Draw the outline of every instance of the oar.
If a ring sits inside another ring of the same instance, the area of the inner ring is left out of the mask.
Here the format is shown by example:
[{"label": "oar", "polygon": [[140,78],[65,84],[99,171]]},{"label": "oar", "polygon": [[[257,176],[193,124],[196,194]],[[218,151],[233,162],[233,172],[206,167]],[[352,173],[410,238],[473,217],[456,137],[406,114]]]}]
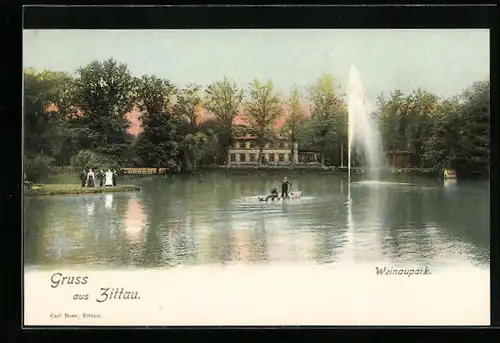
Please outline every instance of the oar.
[{"label": "oar", "polygon": [[295,177],[296,176],[293,176],[292,181],[290,183],[290,191],[292,188],[293,184]]},{"label": "oar", "polygon": [[[290,187],[288,192],[289,194],[292,188],[295,177],[296,176],[293,176],[292,181],[290,183]],[[283,200],[285,200],[284,198]]]}]

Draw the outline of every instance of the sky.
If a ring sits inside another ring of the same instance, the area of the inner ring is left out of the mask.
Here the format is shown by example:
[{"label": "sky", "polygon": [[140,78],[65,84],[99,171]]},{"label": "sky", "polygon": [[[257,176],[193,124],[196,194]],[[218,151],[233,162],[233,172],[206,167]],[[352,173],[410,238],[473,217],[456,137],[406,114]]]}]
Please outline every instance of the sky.
[{"label": "sky", "polygon": [[342,29],[308,29],[268,30],[249,29],[245,30],[23,30],[23,66],[41,70],[46,69],[74,73],[76,69],[94,60],[102,61],[111,58],[126,64],[133,75],[151,74],[168,79],[181,86],[192,83],[204,86],[228,76],[241,86],[245,86],[255,78],[262,80],[272,80],[280,95],[286,96],[294,85],[303,90],[311,86],[325,72],[331,73],[340,87],[345,88],[351,64],[357,68],[362,79],[367,97],[373,102],[381,92],[387,96],[396,88],[408,93],[419,87],[442,97],[454,96],[477,81],[488,79],[490,67],[489,30],[479,29],[428,29],[424,30]]}]

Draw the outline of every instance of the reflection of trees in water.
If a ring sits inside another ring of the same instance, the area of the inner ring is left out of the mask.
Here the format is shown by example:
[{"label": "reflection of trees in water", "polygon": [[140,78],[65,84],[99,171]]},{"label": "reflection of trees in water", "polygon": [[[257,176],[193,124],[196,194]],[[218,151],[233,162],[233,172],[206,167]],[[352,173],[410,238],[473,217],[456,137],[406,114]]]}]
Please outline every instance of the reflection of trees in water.
[{"label": "reflection of trees in water", "polygon": [[46,209],[48,206],[48,201],[44,201],[36,198],[30,198],[24,197],[24,213],[23,218],[24,252],[23,250],[25,264],[33,264],[39,262],[43,255],[43,251],[40,247],[40,242],[46,227],[47,218],[46,213],[47,213]]},{"label": "reflection of trees in water", "polygon": [[410,202],[409,217],[410,227],[408,241],[414,244],[410,249],[413,258],[416,258],[419,262],[428,263],[436,256],[437,249],[428,229],[427,218],[424,207],[424,202],[428,199],[420,189],[418,191],[409,193]]},{"label": "reflection of trees in water", "polygon": [[146,228],[148,219],[141,199],[134,196],[121,199],[119,199],[124,201],[116,201],[116,211],[120,233],[119,245],[115,247],[115,248],[120,255],[122,264],[131,265],[143,265],[143,253],[146,243]]},{"label": "reflection of trees in water", "polygon": [[466,182],[465,186],[457,185],[447,186],[442,188],[434,195],[435,199],[434,203],[439,202],[439,206],[432,206],[432,202],[426,206],[426,210],[429,215],[430,221],[435,224],[436,237],[448,246],[459,246],[467,250],[462,253],[462,256],[467,256],[471,260],[482,264],[489,263],[490,239],[490,206],[489,191],[481,188],[473,183],[469,186]]},{"label": "reflection of trees in water", "polygon": [[268,244],[268,240],[266,228],[265,217],[263,214],[260,214],[259,220],[256,221],[255,225],[251,231],[250,236],[250,260],[254,262],[267,261],[269,257]]},{"label": "reflection of trees in water", "polygon": [[398,259],[426,262],[433,254],[433,248],[432,243],[424,224],[425,218],[425,214],[423,210],[423,198],[422,193],[414,189],[397,188],[386,190],[386,198],[387,208],[383,211],[384,215],[383,236],[380,236],[382,248],[384,253],[394,260],[400,260]]},{"label": "reflection of trees in water", "polygon": [[245,262],[251,261],[251,254],[249,240],[249,231],[242,229],[233,229],[234,243],[234,249],[232,255],[234,261]]},{"label": "reflection of trees in water", "polygon": [[402,190],[391,192],[388,198],[387,219],[386,224],[387,230],[383,246],[392,259],[397,260],[410,260],[416,262],[429,263],[435,256],[436,252],[436,248],[427,228],[427,217],[424,208],[424,203],[427,199],[422,191],[411,189],[413,190]]},{"label": "reflection of trees in water", "polygon": [[196,234],[197,228],[202,224],[197,221],[198,216],[196,215],[189,214],[186,219],[186,224],[184,227],[182,244],[183,250],[185,253],[185,260],[194,263],[198,259],[199,255],[197,248],[198,243],[196,238]]},{"label": "reflection of trees in water", "polygon": [[345,232],[345,226],[342,224],[346,222],[346,217],[345,204],[342,202],[337,202],[333,204],[332,211],[332,221],[330,225],[320,228],[319,232],[316,232],[315,236],[317,240],[315,251],[315,260],[321,264],[335,262],[340,254],[340,250],[344,245],[344,241],[346,237]]},{"label": "reflection of trees in water", "polygon": [[86,249],[93,264],[108,265],[126,265],[130,264],[130,255],[128,250],[127,229],[125,221],[125,212],[127,209],[129,196],[125,194],[119,196],[115,194],[104,194],[95,198],[95,208],[92,224],[86,228]]},{"label": "reflection of trees in water", "polygon": [[234,235],[229,223],[217,223],[213,228],[209,236],[209,250],[210,258],[211,262],[218,262],[222,263],[232,261],[233,257],[233,253],[235,246]]},{"label": "reflection of trees in water", "polygon": [[[101,245],[102,238],[96,234],[106,226],[102,224],[100,209],[100,196],[66,196],[43,199],[36,199],[34,206],[30,206],[29,212],[26,217],[26,226],[25,231],[27,235],[25,252],[28,256],[29,263],[52,263],[65,264],[69,263],[86,264],[97,264],[104,258],[97,254]],[[108,250],[107,244],[102,250]],[[32,255],[33,251],[37,252],[36,256]],[[106,257],[110,254],[101,254]]]},{"label": "reflection of trees in water", "polygon": [[196,240],[194,236],[194,228],[197,224],[196,219],[196,212],[200,210],[199,206],[194,206],[189,200],[190,192],[195,190],[195,186],[191,189],[183,182],[186,195],[186,199],[179,199],[169,194],[164,194],[164,197],[160,199],[156,198],[151,201],[149,221],[146,236],[146,246],[143,254],[144,264],[150,267],[169,266],[173,266],[195,261],[197,257],[196,244]]},{"label": "reflection of trees in water", "polygon": [[[150,204],[149,208],[148,224],[146,227],[145,239],[146,243],[142,252],[142,257],[141,261],[144,267],[153,267],[172,266],[177,264],[174,249],[173,242],[171,241],[170,232],[175,229],[174,216],[168,202],[164,203],[158,199],[153,197],[149,203]],[[156,193],[151,196],[157,195]]]},{"label": "reflection of trees in water", "polygon": [[384,212],[384,237],[381,237],[381,244],[384,252],[396,260],[410,260],[428,263],[440,254],[446,255],[463,254],[457,250],[464,249],[453,242],[464,242],[472,244],[477,250],[471,254],[479,259],[487,255],[489,250],[489,239],[488,235],[489,219],[486,215],[481,216],[476,209],[489,208],[488,198],[482,193],[476,191],[476,198],[470,194],[457,192],[452,196],[442,189],[426,189],[419,186],[409,188],[398,188],[388,191],[387,208]]},{"label": "reflection of trees in water", "polygon": [[164,249],[169,248],[164,246],[168,244],[168,242],[163,243],[159,238],[158,228],[158,224],[156,219],[151,219],[147,227],[145,232],[146,242],[144,246],[141,262],[143,267],[159,267],[169,262],[168,258],[163,262],[162,254]]},{"label": "reflection of trees in water", "polygon": [[351,206],[350,211],[348,215],[351,215],[350,221],[352,226],[350,229],[351,242],[346,243],[348,249],[352,249],[352,257],[356,261],[371,261],[375,259],[380,258],[381,250],[377,243],[380,236],[381,228],[384,222],[382,213],[385,212],[386,195],[383,190],[371,187],[367,187],[359,189],[351,189],[351,203],[346,206]]},{"label": "reflection of trees in water", "polygon": [[167,221],[166,228],[162,230],[158,238],[160,242],[160,253],[159,260],[157,265],[168,266],[175,266],[183,264],[186,256],[185,243],[185,235],[183,235],[184,229],[183,223],[176,219],[172,218]]}]

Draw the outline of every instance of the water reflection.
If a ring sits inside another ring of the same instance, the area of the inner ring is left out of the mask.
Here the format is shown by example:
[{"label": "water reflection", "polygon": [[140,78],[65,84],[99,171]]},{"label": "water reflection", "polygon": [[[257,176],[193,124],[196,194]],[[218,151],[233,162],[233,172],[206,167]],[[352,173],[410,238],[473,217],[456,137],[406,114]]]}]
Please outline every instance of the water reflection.
[{"label": "water reflection", "polygon": [[152,267],[218,263],[256,263],[310,261],[321,263],[354,263],[382,261],[428,263],[468,263],[486,266],[489,262],[489,189],[477,183],[456,183],[447,185],[429,179],[394,180],[395,183],[355,183],[348,185],[346,180],[332,176],[302,175],[294,181],[294,187],[303,191],[301,200],[261,204],[251,194],[264,194],[281,176],[262,177],[209,175],[201,177],[154,178],[140,181],[143,190],[140,194],[112,193],[84,196],[32,198],[25,198],[25,263],[36,265],[82,264],[109,266],[133,266]]},{"label": "water reflection", "polygon": [[[143,210],[142,205],[140,200],[135,198],[129,199],[124,221],[125,227],[125,232],[126,236],[131,242],[136,243],[140,241],[142,237],[144,226],[146,225],[147,221],[146,217]],[[108,201],[108,198],[105,199]]]},{"label": "water reflection", "polygon": [[265,216],[261,214],[255,224],[251,231],[250,238],[250,253],[252,261],[267,261],[269,258],[267,233],[266,229]]},{"label": "water reflection", "polygon": [[112,209],[113,203],[113,195],[112,193],[108,193],[104,195],[105,199],[105,208],[109,210],[110,209]]}]

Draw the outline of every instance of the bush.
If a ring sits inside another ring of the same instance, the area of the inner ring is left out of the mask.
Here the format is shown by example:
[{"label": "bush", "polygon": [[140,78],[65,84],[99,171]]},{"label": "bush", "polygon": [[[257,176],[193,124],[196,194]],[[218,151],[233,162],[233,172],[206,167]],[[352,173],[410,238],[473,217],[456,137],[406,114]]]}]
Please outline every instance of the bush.
[{"label": "bush", "polygon": [[42,154],[38,154],[31,156],[25,156],[24,161],[24,171],[27,176],[27,179],[34,182],[38,182],[43,178],[48,177],[52,173],[53,169],[53,164],[55,161],[55,159],[49,156]]},{"label": "bush", "polygon": [[119,169],[119,163],[112,158],[89,150],[80,150],[76,155],[71,158],[71,165],[76,168],[80,168],[105,169]]}]

